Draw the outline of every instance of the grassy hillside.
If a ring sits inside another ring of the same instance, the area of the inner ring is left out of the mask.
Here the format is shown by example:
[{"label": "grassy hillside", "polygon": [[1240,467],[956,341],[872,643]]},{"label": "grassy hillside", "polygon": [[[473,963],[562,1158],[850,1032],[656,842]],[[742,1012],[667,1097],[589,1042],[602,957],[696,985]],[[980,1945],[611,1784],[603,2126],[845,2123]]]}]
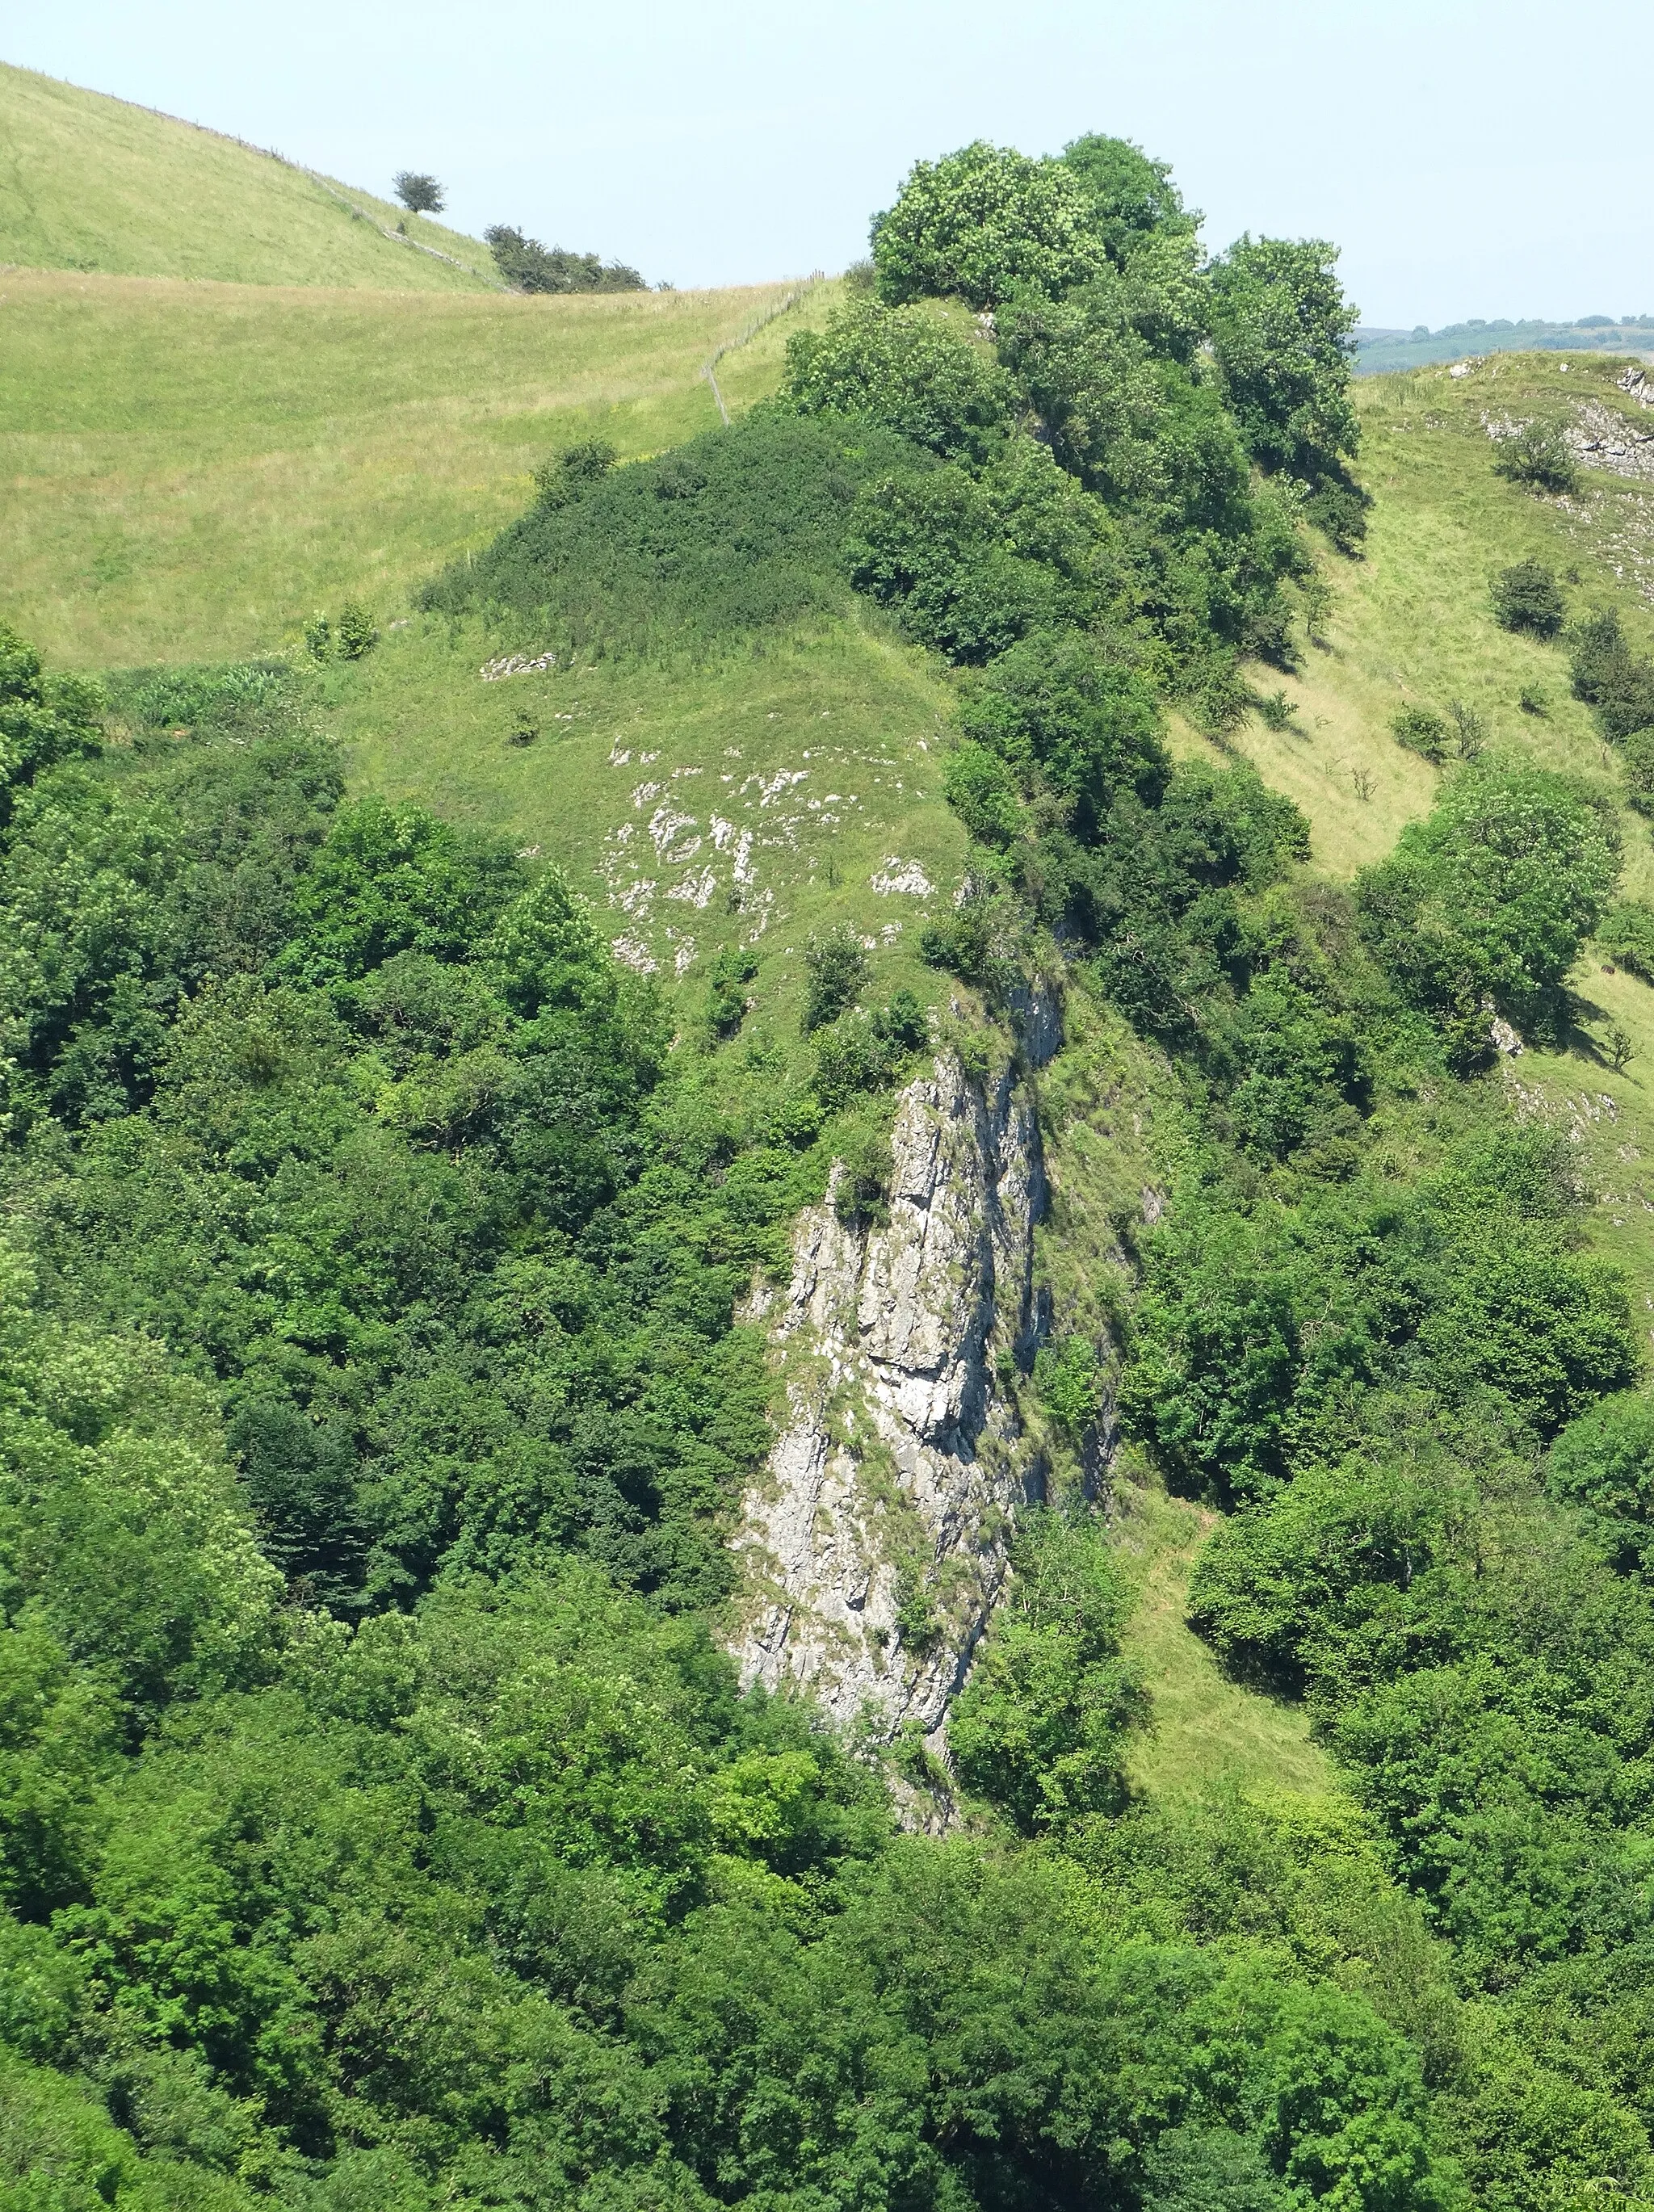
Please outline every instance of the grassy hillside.
[{"label": "grassy hillside", "polygon": [[[488,250],[477,240],[229,137],[28,71],[0,64],[0,262],[27,267],[271,285],[347,286],[441,293],[498,289]],[[400,221],[429,252],[390,235]]]},{"label": "grassy hillside", "polygon": [[940,733],[949,700],[933,675],[874,626],[848,620],[763,654],[701,671],[609,663],[483,680],[496,646],[482,630],[420,617],[391,638],[361,671],[335,672],[331,719],[362,785],[496,830],[562,865],[577,887],[608,909],[631,957],[669,979],[692,972],[690,994],[698,999],[707,960],[739,938],[755,941],[763,962],[756,988],[767,1026],[794,1034],[805,980],[798,955],[807,931],[843,917],[882,942],[880,979],[933,991],[912,942],[929,902],[924,888],[956,882],[965,856],[963,830],[940,800]]},{"label": "grassy hillside", "polygon": [[[1631,470],[1650,416],[1622,387],[1625,361],[1572,357],[1565,365],[1542,356],[1491,357],[1467,377],[1435,367],[1360,385],[1365,472],[1377,499],[1364,559],[1336,569],[1337,600],[1323,649],[1308,648],[1297,675],[1257,671],[1259,690],[1283,690],[1297,711],[1287,731],[1271,731],[1254,718],[1237,737],[1237,750],[1301,806],[1313,825],[1313,865],[1341,881],[1389,850],[1402,825],[1428,812],[1444,774],[1395,741],[1389,725],[1401,706],[1468,703],[1485,724],[1490,751],[1563,770],[1617,799],[1621,773],[1588,708],[1571,696],[1564,649],[1498,626],[1487,589],[1493,569],[1531,556],[1561,574],[1572,616],[1613,605],[1640,650],[1654,642],[1649,558],[1654,542],[1654,488],[1646,477],[1588,465],[1577,495],[1538,498],[1493,474],[1486,421],[1541,414],[1624,423]],[[1554,1123],[1578,1146],[1599,1197],[1590,1218],[1592,1238],[1630,1273],[1640,1297],[1654,1297],[1654,1183],[1645,1188],[1640,1163],[1654,1156],[1654,988],[1589,958],[1578,975],[1584,1018],[1566,1054],[1527,1052],[1506,1067],[1517,1110]],[[1654,848],[1645,821],[1624,813],[1624,890],[1641,899],[1654,894]],[[1615,1024],[1634,1039],[1635,1058],[1616,1074],[1606,1047]],[[1523,710],[1523,689],[1543,696],[1544,713]]]},{"label": "grassy hillside", "polygon": [[[58,662],[82,667],[226,656],[292,644],[314,607],[356,595],[390,619],[411,586],[466,544],[481,543],[526,502],[531,467],[570,440],[601,433],[628,456],[673,443],[718,420],[701,368],[714,349],[788,296],[788,288],[555,298],[218,285],[15,271],[0,279],[9,368],[0,400],[0,484],[8,549],[0,608]],[[720,386],[736,406],[773,385],[791,317],[783,317],[720,364]],[[831,288],[818,288],[801,312],[818,314]]]}]

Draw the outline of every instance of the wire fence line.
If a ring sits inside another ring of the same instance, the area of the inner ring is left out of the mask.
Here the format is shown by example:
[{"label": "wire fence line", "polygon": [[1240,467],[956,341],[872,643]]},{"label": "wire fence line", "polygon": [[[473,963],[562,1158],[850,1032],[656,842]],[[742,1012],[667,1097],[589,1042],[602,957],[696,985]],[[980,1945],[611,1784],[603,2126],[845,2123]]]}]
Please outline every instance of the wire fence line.
[{"label": "wire fence line", "polygon": [[793,286],[781,299],[750,316],[733,336],[715,349],[700,372],[709,384],[723,423],[728,428],[731,418],[715,376],[716,363],[727,355],[745,346],[761,331],[800,304],[817,286],[825,281],[824,272],[818,270]]}]

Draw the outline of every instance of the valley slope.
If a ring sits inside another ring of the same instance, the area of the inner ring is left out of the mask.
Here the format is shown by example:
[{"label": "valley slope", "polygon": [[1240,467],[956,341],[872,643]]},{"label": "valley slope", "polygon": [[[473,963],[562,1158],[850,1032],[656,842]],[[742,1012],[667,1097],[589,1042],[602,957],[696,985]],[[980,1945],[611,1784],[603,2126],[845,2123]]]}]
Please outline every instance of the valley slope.
[{"label": "valley slope", "polygon": [[[281,280],[52,267],[5,271],[4,566],[1,663],[6,1231],[0,1245],[2,1650],[0,1975],[0,2179],[103,2172],[118,2212],[434,2212],[444,2203],[563,2212],[1019,2212],[1047,2202],[1128,2212],[1536,2212],[1654,2196],[1648,2051],[1654,1413],[1639,1389],[1654,1315],[1654,988],[1590,936],[1611,895],[1654,892],[1646,804],[1570,668],[1593,619],[1654,702],[1654,410],[1626,360],[1522,355],[1364,381],[1344,422],[1339,301],[1323,299],[1330,444],[1289,466],[1219,344],[1237,297],[1328,272],[1202,264],[1167,172],[1098,138],[1050,162],[966,149],[1074,210],[1082,276],[994,311],[884,253],[892,311],[854,282],[554,301],[374,284],[302,243]],[[1494,471],[1512,431],[1552,422],[1578,472],[1548,492]],[[1493,577],[1529,561],[1564,603],[1538,631],[1496,619]],[[1127,405],[1097,448],[1062,378]],[[195,252],[188,224],[163,252],[108,216],[109,260]],[[192,149],[131,129],[128,181]]]}]

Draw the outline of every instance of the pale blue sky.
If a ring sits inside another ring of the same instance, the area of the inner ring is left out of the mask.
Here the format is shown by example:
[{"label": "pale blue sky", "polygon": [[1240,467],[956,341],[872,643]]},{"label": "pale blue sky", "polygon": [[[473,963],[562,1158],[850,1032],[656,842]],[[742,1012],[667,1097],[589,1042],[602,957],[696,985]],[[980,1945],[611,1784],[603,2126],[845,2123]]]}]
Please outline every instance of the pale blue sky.
[{"label": "pale blue sky", "polygon": [[981,136],[1043,152],[1090,128],[1129,136],[1169,161],[1217,247],[1244,229],[1329,236],[1343,246],[1346,283],[1368,323],[1408,325],[1482,317],[1654,312],[1654,204],[1646,160],[1654,15],[1630,0],[824,0],[794,7],[749,0],[468,1],[290,0],[260,7],[179,0],[9,0],[0,17],[0,57],[210,125],[381,191],[401,166],[437,172],[462,228],[510,221],[549,241],[619,256],[680,285],[736,282],[839,266],[864,250],[868,214],[889,203],[909,163]]}]

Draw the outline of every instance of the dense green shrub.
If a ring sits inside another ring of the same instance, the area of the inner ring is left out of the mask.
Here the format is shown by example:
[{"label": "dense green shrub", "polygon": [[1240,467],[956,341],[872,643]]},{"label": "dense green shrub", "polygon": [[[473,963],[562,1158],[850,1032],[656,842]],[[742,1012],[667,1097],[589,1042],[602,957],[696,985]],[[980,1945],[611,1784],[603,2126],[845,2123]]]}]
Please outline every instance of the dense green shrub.
[{"label": "dense green shrub", "polygon": [[1496,473],[1531,491],[1556,495],[1570,492],[1578,487],[1578,468],[1561,424],[1536,420],[1523,425],[1499,441],[1493,465]]},{"label": "dense green shrub", "polygon": [[403,951],[426,953],[447,960],[460,959],[526,884],[526,870],[494,840],[458,833],[420,809],[392,809],[380,799],[368,799],[344,805],[332,816],[325,838],[292,898],[292,933],[280,957],[281,971],[311,981],[351,982]]},{"label": "dense green shrub", "polygon": [[1578,1254],[1561,1149],[1550,1139],[1530,1133],[1468,1145],[1438,1177],[1401,1194],[1366,1181],[1253,1215],[1228,1206],[1208,1206],[1158,1233],[1136,1320],[1136,1351],[1121,1395],[1122,1408],[1175,1479],[1200,1492],[1257,1497],[1301,1466],[1334,1462],[1362,1433],[1367,1397],[1405,1384],[1468,1406],[1491,1391],[1529,1428],[1547,1436],[1637,1373],[1639,1356],[1622,1286],[1614,1274]]},{"label": "dense green shrub", "polygon": [[617,449],[605,439],[578,441],[554,459],[534,470],[533,478],[541,505],[555,509],[571,503],[608,474],[619,459]]},{"label": "dense green shrub", "polygon": [[1283,962],[1258,966],[1236,1009],[1229,1043],[1235,1078],[1227,1087],[1226,1115],[1234,1138],[1244,1150],[1260,1158],[1285,1159],[1318,1143],[1329,1164],[1337,1157],[1337,1140],[1348,1136],[1370,1101],[1371,1086],[1370,1039],[1363,1037],[1353,1011],[1325,988],[1319,976],[1306,987]]},{"label": "dense green shrub", "polygon": [[849,923],[838,923],[809,939],[804,955],[807,991],[802,1020],[806,1035],[830,1023],[854,1005],[871,976],[871,963],[860,935]]},{"label": "dense green shrub", "polygon": [[1356,889],[1363,929],[1377,956],[1409,1000],[1442,1022],[1457,1052],[1474,1061],[1486,1030],[1485,1008],[1492,1006],[1522,1027],[1546,1028],[1560,1020],[1566,978],[1582,944],[1602,915],[1619,871],[1617,834],[1612,823],[1563,779],[1539,770],[1471,769],[1448,784],[1427,820],[1404,827],[1392,858],[1362,872]]},{"label": "dense green shrub", "polygon": [[1126,1798],[1122,1762],[1128,1736],[1147,1716],[1141,1685],[1118,1648],[1131,1594],[1103,1525],[1043,1516],[1031,1520],[1018,1538],[1010,1594],[999,1606],[950,1722],[950,1747],[960,1779],[967,1789],[992,1801],[1026,1834],[1059,1828],[1085,1815],[1116,1810]]},{"label": "dense green shrub", "polygon": [[1640,1565],[1654,1555],[1654,1403],[1643,1395],[1621,1395],[1605,1398],[1568,1425],[1555,1440],[1546,1462],[1547,1481],[1554,1495],[1584,1508],[1601,1526],[1610,1544],[1622,1559]]},{"label": "dense green shrub", "polygon": [[1156,804],[1146,805],[1131,788],[1118,792],[1090,846],[1068,835],[1051,835],[1043,845],[1042,905],[1049,921],[1061,923],[1089,948],[1096,982],[1141,1027],[1200,1052],[1213,1007],[1231,1001],[1248,964],[1239,896],[1265,889],[1308,850],[1308,826],[1290,801],[1270,791],[1249,767],[1218,772],[1181,766],[1167,780]]},{"label": "dense green shrub", "polygon": [[1592,706],[1606,737],[1621,742],[1654,724],[1654,662],[1635,653],[1623,634],[1616,611],[1608,609],[1583,622],[1571,635],[1570,672],[1574,695]]},{"label": "dense green shrub", "polygon": [[71,678],[44,678],[40,656],[15,631],[0,623],[0,825],[9,819],[19,793],[44,769],[61,760],[96,752],[100,743],[103,699],[97,687],[87,679]]},{"label": "dense green shrub", "polygon": [[1019,446],[979,480],[953,465],[868,483],[853,507],[844,558],[856,587],[895,608],[911,636],[960,663],[980,665],[1035,629],[1049,628],[1084,611],[1093,596],[1098,553],[1107,520],[1039,446]]},{"label": "dense green shrub", "polygon": [[361,601],[346,601],[341,610],[335,634],[339,658],[350,660],[360,659],[379,642],[380,633],[370,611]]},{"label": "dense green shrub", "polygon": [[1398,743],[1438,765],[1446,757],[1448,729],[1444,718],[1431,709],[1417,706],[1405,706],[1392,717],[1391,731]]},{"label": "dense green shrub", "polygon": [[474,561],[454,566],[425,591],[424,605],[450,613],[481,605],[536,622],[542,634],[591,647],[675,653],[714,648],[744,633],[819,616],[843,602],[840,547],[859,485],[896,465],[917,466],[924,458],[893,434],[864,426],[760,413],[648,461],[588,479],[578,497],[554,505],[543,500]]},{"label": "dense green shrub", "polygon": [[945,458],[982,460],[1005,431],[1013,396],[1007,380],[984,351],[916,307],[885,308],[873,300],[863,298],[833,314],[823,332],[800,332],[788,339],[781,399],[802,413],[863,416]]},{"label": "dense green shrub", "polygon": [[1002,1006],[1008,994],[1023,979],[1023,956],[1027,933],[1025,915],[1012,896],[974,875],[961,888],[961,896],[950,910],[926,920],[921,933],[921,954],[928,963],[951,971],[982,989],[991,1002]]},{"label": "dense green shrub", "polygon": [[1596,926],[1596,935],[1602,949],[1617,965],[1654,983],[1654,908],[1641,902],[1626,900],[1608,908]]},{"label": "dense green shrub", "polygon": [[742,1024],[749,1005],[745,988],[757,976],[758,963],[756,955],[743,947],[727,948],[716,955],[711,967],[706,1013],[707,1029],[715,1042],[736,1035]]},{"label": "dense green shrub", "polygon": [[1356,318],[1336,283],[1336,249],[1320,240],[1254,240],[1245,235],[1214,264],[1213,271],[1213,344],[1230,404],[1252,455],[1267,467],[1284,469],[1313,484],[1343,482],[1344,464],[1359,448],[1359,426],[1348,395],[1350,337]]},{"label": "dense green shrub", "polygon": [[1633,729],[1622,741],[1621,763],[1627,802],[1643,814],[1654,813],[1654,728]]},{"label": "dense green shrub", "polygon": [[1091,205],[1091,221],[1112,262],[1128,268],[1152,240],[1167,239],[1191,239],[1197,231],[1199,217],[1185,207],[1167,164],[1154,161],[1133,143],[1100,134],[1087,134],[1070,143],[1063,150],[1061,164],[1077,177]]},{"label": "dense green shrub", "polygon": [[965,737],[949,753],[944,764],[943,794],[971,836],[985,845],[1003,849],[1013,845],[1028,828],[1029,817],[1020,793],[1019,780],[1009,763],[993,749]]},{"label": "dense green shrub", "polygon": [[1252,526],[1244,447],[1219,393],[1176,363],[1158,360],[1135,330],[1118,327],[1108,295],[1083,295],[1068,302],[1019,301],[1000,317],[1000,354],[1030,397],[1062,464],[1113,506],[1143,514],[1160,531],[1206,531],[1224,538],[1245,538]]},{"label": "dense green shrub", "polygon": [[997,755],[1019,777],[1025,790],[1037,785],[1060,799],[1077,835],[1093,840],[1116,793],[1126,789],[1151,802],[1160,795],[1171,770],[1162,738],[1158,704],[1140,677],[1102,652],[1082,633],[1067,631],[1030,637],[995,658],[963,702],[960,720],[967,738]]},{"label": "dense green shrub", "polygon": [[828,1112],[844,1107],[860,1094],[880,1091],[899,1079],[929,1035],[925,1009],[914,994],[903,989],[878,1008],[846,1011],[815,1028],[817,1065],[812,1086]]},{"label": "dense green shrub", "polygon": [[1307,1681],[1336,1680],[1344,1661],[1341,1645],[1382,1628],[1384,1611],[1450,1553],[1455,1519],[1464,1507],[1445,1473],[1353,1458],[1332,1467],[1310,1467],[1280,1497],[1237,1514],[1199,1562],[1190,1589],[1190,1620],[1234,1674],[1279,1691],[1300,1692]]},{"label": "dense green shrub", "polygon": [[556,247],[548,248],[510,225],[493,225],[483,233],[502,277],[514,289],[530,294],[563,294],[574,292],[612,292],[643,289],[643,278],[635,268],[618,263],[604,264],[596,253],[579,253]]},{"label": "dense green shrub", "polygon": [[251,733],[289,726],[295,693],[295,672],[284,662],[262,661],[219,665],[175,666],[158,671],[133,671],[112,680],[110,690],[111,710],[143,730],[186,729]]},{"label": "dense green shrub", "polygon": [[1346,471],[1320,476],[1309,488],[1303,508],[1305,520],[1321,530],[1340,552],[1351,556],[1358,556],[1366,533],[1366,517],[1373,504],[1372,495]]},{"label": "dense green shrub", "polygon": [[1527,631],[1548,639],[1560,632],[1566,617],[1565,603],[1554,570],[1538,562],[1529,559],[1499,570],[1492,580],[1491,596],[1495,617],[1502,628],[1513,631]]}]

